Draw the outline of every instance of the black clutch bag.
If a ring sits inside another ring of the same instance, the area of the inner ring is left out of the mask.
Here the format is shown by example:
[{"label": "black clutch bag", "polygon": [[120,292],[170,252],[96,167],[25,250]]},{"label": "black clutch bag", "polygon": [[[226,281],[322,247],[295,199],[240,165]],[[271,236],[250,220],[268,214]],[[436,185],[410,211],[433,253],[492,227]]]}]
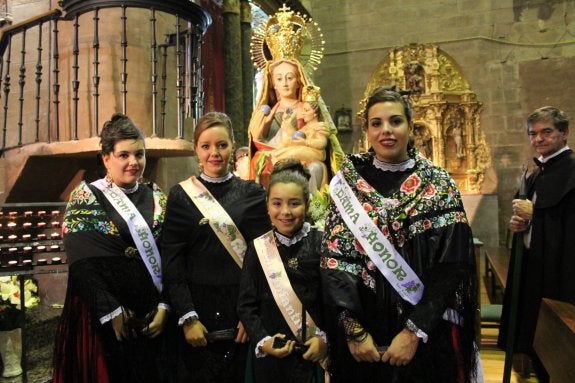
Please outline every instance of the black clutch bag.
[{"label": "black clutch bag", "polygon": [[[272,346],[274,348],[281,348],[285,346],[288,340],[284,338],[275,337],[273,341]],[[297,353],[302,354],[306,352],[308,350],[309,346],[297,342],[294,347],[293,351]]]},{"label": "black clutch bag", "polygon": [[231,328],[227,329],[209,332],[205,335],[206,339],[209,343],[220,341],[226,341],[233,340],[236,338],[237,334],[237,329]]},{"label": "black clutch bag", "polygon": [[131,316],[126,319],[124,323],[128,327],[136,331],[136,332],[140,332],[149,326],[153,320],[156,314],[157,309],[149,312],[143,317]]}]

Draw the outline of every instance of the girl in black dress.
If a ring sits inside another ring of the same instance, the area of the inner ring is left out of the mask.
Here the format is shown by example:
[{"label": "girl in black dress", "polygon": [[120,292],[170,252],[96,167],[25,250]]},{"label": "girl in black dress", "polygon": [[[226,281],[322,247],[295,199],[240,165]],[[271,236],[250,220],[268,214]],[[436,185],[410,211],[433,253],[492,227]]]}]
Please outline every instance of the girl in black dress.
[{"label": "girl in black dress", "polygon": [[[309,202],[309,173],[298,160],[287,160],[276,163],[270,179],[267,200],[268,211],[274,230],[256,239],[248,248],[241,280],[238,311],[252,342],[250,352],[254,352],[253,369],[255,382],[316,382],[321,380],[318,363],[325,358],[327,351],[327,342],[324,334],[321,330],[322,310],[319,269],[321,234],[305,220]],[[307,318],[306,335],[302,335],[302,324]]]}]

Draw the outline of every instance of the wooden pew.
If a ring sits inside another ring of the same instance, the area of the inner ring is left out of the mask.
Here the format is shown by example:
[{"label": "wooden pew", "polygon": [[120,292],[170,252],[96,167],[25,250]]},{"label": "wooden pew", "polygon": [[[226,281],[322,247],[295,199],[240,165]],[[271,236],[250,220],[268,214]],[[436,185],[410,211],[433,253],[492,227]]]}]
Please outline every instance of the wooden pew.
[{"label": "wooden pew", "polygon": [[503,247],[485,247],[485,274],[489,281],[489,287],[488,291],[494,301],[496,297],[495,294],[498,289],[504,290],[506,285],[510,259],[510,249]]},{"label": "wooden pew", "polygon": [[534,349],[545,367],[550,376],[550,383],[571,383],[575,381],[575,306],[568,303],[552,300],[547,298],[543,298],[540,308],[534,341]]}]

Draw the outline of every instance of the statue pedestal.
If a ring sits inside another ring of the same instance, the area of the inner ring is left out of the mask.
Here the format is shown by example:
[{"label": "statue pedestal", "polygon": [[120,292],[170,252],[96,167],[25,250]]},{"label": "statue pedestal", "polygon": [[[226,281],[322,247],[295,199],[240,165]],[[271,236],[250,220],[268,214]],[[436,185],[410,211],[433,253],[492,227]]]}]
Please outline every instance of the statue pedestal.
[{"label": "statue pedestal", "polygon": [[462,194],[462,201],[473,232],[473,236],[481,241],[486,246],[491,247],[495,247],[499,246],[498,196],[495,194]]}]

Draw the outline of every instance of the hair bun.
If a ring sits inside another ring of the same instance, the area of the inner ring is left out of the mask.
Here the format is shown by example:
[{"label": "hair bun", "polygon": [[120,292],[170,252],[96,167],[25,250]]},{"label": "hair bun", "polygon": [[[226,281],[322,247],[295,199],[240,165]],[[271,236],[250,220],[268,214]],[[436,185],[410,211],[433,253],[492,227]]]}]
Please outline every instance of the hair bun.
[{"label": "hair bun", "polygon": [[276,162],[273,168],[272,175],[280,172],[287,171],[292,171],[300,174],[304,176],[308,180],[312,177],[308,169],[298,160],[294,158],[290,158]]}]

